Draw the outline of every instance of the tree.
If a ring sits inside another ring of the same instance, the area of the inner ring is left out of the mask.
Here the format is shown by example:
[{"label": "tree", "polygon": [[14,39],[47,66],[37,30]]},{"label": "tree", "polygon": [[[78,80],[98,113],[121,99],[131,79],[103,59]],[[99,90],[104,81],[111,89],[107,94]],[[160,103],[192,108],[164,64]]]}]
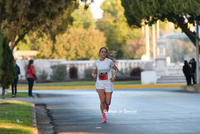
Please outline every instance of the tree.
[{"label": "tree", "polygon": [[[178,27],[182,29],[182,33],[183,31],[190,39],[193,43],[195,46],[196,44],[196,37],[195,33],[190,30],[189,25],[190,24],[196,25],[195,24],[195,20],[200,20],[200,12],[199,10],[200,2],[197,1],[187,0],[140,0],[122,0],[122,6],[124,7],[125,11],[124,13],[127,19],[129,26],[138,28],[142,26],[142,21],[145,21],[145,25],[146,24],[152,25],[158,20],[164,21],[167,20],[170,22],[174,23],[176,28]],[[197,39],[200,40],[200,38]]]},{"label": "tree", "polygon": [[86,11],[84,8],[84,5],[80,5],[78,9],[75,9],[73,13],[72,12],[73,22],[73,27],[76,28],[84,28],[86,29],[90,27],[94,29],[95,27],[95,21],[92,15],[92,13],[89,7]]},{"label": "tree", "polygon": [[104,32],[105,36],[107,39],[107,45],[110,50],[114,50],[117,51],[117,58],[123,58],[123,48],[127,42],[128,41],[133,38],[135,38],[139,36],[138,31],[140,31],[129,27],[126,20],[125,16],[123,15],[124,11],[123,7],[121,5],[121,1],[119,0],[106,0],[102,3],[101,8],[104,12],[103,14],[103,18],[98,21],[97,22],[97,28]]},{"label": "tree", "polygon": [[0,71],[1,69],[0,82],[1,86],[5,88],[9,88],[9,85],[12,84],[16,76],[15,68],[13,62],[14,59],[11,51],[2,33],[0,33],[0,47],[2,48],[0,52],[1,58]]},{"label": "tree", "polygon": [[[36,57],[34,58],[41,59],[50,59],[54,58],[52,56],[54,51],[52,50],[54,49],[53,46],[53,41],[51,39],[50,35],[46,33],[41,33],[41,35],[39,31],[35,31],[37,32],[31,32],[30,35],[30,40],[32,41],[31,46],[31,50],[37,50],[38,52]],[[42,36],[39,36],[40,35]]]},{"label": "tree", "polygon": [[[15,50],[24,51],[31,50],[31,42],[29,36],[26,34],[24,38],[20,41],[19,42],[17,46],[17,49]],[[17,38],[16,39],[17,41]]]},{"label": "tree", "polygon": [[87,29],[79,29],[69,28],[66,33],[62,35],[58,35],[56,38],[57,41],[55,47],[56,50],[58,55],[53,56],[56,58],[63,58],[69,60],[82,60],[87,59],[94,60],[98,58],[99,58],[99,48],[107,46],[106,45],[106,38],[105,38],[103,33],[98,30],[92,29],[91,28]]},{"label": "tree", "polygon": [[125,59],[140,59],[142,56],[143,55],[145,54],[145,38],[141,37],[137,37],[139,38],[136,38],[132,40],[128,41],[128,42],[124,47],[124,55]]},{"label": "tree", "polygon": [[92,60],[99,58],[99,54],[98,56],[100,46],[101,47],[106,46],[106,38],[105,38],[103,33],[96,29],[96,30],[91,28],[87,29],[82,29],[70,28],[63,34],[57,35],[56,38],[56,42],[55,46],[54,51],[52,51],[53,47],[53,43],[49,35],[45,34],[41,37],[39,38],[37,37],[38,33],[33,33],[30,37],[33,42],[32,41],[31,49],[38,50],[38,55],[34,58],[39,59],[53,59],[51,58],[58,59],[77,60],[90,59],[94,59]]},{"label": "tree", "polygon": [[[10,47],[12,51],[21,39],[22,40],[26,34],[30,31],[33,31],[39,29],[42,27],[49,30],[53,41],[55,41],[55,35],[61,33],[67,29],[68,25],[72,23],[72,19],[71,15],[70,15],[77,6],[78,4],[78,0],[47,0],[49,1],[43,0],[36,1],[34,0],[1,0],[0,3],[0,25],[1,31],[5,36],[8,41],[12,43]],[[85,2],[85,8],[89,7],[88,6],[87,0],[80,0]],[[15,41],[16,36],[19,38]]]}]

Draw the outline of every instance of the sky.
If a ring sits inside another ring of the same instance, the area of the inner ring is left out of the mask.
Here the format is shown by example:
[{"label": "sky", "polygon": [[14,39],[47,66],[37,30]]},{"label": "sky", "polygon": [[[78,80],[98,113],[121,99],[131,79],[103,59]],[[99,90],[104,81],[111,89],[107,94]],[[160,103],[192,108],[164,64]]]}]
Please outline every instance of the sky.
[{"label": "sky", "polygon": [[90,6],[90,8],[93,14],[93,18],[98,19],[102,18],[103,10],[100,9],[100,7],[102,3],[104,0],[94,0],[94,4],[93,2]]}]

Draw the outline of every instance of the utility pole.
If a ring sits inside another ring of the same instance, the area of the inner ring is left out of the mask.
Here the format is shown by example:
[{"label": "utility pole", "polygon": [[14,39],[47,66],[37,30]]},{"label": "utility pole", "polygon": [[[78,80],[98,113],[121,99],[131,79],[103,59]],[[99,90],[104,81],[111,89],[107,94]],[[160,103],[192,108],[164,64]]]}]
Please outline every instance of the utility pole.
[{"label": "utility pole", "polygon": [[[199,84],[199,42],[197,38],[196,40],[196,72],[197,84]],[[200,21],[196,20],[196,35],[198,39],[199,37],[199,22]]]}]

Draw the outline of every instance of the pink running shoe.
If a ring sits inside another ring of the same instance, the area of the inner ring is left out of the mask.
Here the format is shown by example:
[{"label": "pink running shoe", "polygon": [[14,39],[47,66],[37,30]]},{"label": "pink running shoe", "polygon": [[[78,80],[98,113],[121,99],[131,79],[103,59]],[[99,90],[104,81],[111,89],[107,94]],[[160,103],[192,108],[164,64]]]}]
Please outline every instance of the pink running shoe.
[{"label": "pink running shoe", "polygon": [[109,111],[109,106],[105,104],[106,113],[107,112]]},{"label": "pink running shoe", "polygon": [[102,118],[102,123],[106,123],[106,117],[105,113],[102,113],[103,119]]},{"label": "pink running shoe", "polygon": [[103,117],[102,122],[102,123],[106,123],[106,117]]}]

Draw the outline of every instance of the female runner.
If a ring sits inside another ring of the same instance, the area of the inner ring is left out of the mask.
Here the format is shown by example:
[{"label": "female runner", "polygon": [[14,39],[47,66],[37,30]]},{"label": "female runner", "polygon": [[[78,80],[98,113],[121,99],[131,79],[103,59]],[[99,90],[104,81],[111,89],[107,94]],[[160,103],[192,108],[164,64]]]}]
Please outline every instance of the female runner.
[{"label": "female runner", "polygon": [[[111,51],[109,53],[107,49],[108,48],[102,47],[99,51],[100,59],[95,61],[93,67],[92,76],[95,78],[97,78],[96,83],[96,88],[99,95],[100,101],[100,107],[102,114],[103,117],[102,122],[105,123],[106,123],[106,118],[105,111],[106,113],[109,109],[109,106],[111,102],[112,93],[114,89],[113,80],[114,82],[118,72],[118,69],[114,62],[114,58],[115,53]],[[112,77],[111,69],[112,67],[115,71],[113,76]],[[96,71],[97,69],[97,74],[95,73]]]}]

